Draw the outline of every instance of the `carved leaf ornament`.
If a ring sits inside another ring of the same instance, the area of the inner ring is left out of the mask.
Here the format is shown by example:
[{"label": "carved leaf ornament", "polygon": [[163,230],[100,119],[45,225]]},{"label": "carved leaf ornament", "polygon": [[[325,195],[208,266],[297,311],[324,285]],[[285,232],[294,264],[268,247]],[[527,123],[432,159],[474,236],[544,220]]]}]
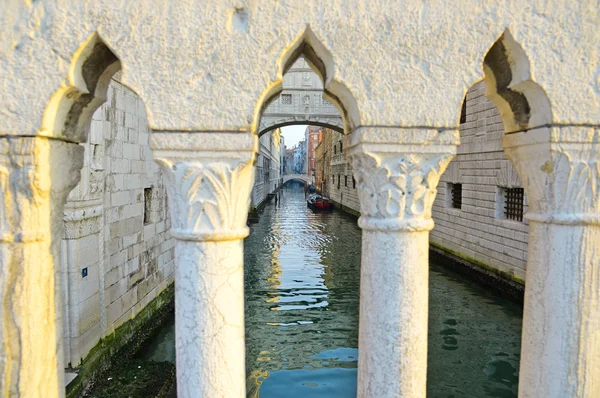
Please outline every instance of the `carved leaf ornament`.
[{"label": "carved leaf ornament", "polygon": [[430,156],[426,155],[408,155],[382,156],[371,154],[354,155],[354,168],[358,171],[359,183],[359,191],[363,213],[369,217],[387,218],[429,217],[436,192],[436,186],[443,171],[452,158],[446,154]]},{"label": "carved leaf ornament", "polygon": [[174,179],[173,183],[169,184],[174,210],[173,218],[179,230],[190,232],[206,233],[236,230],[244,227],[249,203],[249,191],[251,187],[252,175],[252,163],[239,161],[233,165],[225,162],[217,162],[206,165],[199,163],[177,163],[168,167],[170,177]]},{"label": "carved leaf ornament", "polygon": [[600,212],[600,161],[594,158],[593,153],[588,153],[589,159],[581,159],[579,152],[574,156],[565,151],[556,158],[554,169],[556,170],[553,175],[558,175],[558,170],[569,170],[567,177],[566,184],[561,188],[561,184],[555,184],[556,210],[565,212],[574,210],[580,212]]}]

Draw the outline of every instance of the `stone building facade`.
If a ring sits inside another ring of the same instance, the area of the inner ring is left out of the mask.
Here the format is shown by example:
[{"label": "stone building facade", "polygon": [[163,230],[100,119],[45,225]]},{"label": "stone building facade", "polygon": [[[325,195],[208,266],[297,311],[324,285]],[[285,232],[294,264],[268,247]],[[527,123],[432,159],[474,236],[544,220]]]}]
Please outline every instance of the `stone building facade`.
[{"label": "stone building facade", "polygon": [[169,217],[166,192],[162,171],[153,159],[148,143],[149,137],[148,121],[143,103],[136,94],[116,80],[112,80],[108,88],[107,101],[93,115],[88,143],[83,144],[85,151],[81,182],[70,192],[64,211],[65,234],[61,246],[61,288],[63,292],[64,347],[66,363],[76,367],[96,344],[138,313],[174,280],[174,240],[170,235],[171,222]]},{"label": "stone building facade", "polygon": [[436,225],[430,234],[430,242],[434,245],[502,273],[505,278],[514,279],[522,285],[525,280],[529,227],[527,219],[522,216],[528,212],[527,196],[523,193],[523,186],[516,171],[502,148],[502,138],[504,134],[504,127],[497,107],[485,97],[486,86],[483,80],[470,88],[466,95],[459,129],[461,142],[457,154],[441,177],[432,213]]},{"label": "stone building facade", "polygon": [[316,159],[316,148],[322,138],[322,128],[315,126],[307,126],[305,132],[306,158],[306,173],[310,176],[314,177],[316,172],[316,167],[315,163]]},{"label": "stone building facade", "polygon": [[360,206],[357,185],[357,181],[353,173],[352,165],[344,150],[344,143],[343,134],[331,129],[325,129],[324,134],[329,136],[327,142],[329,156],[328,158],[330,162],[329,166],[322,166],[323,170],[327,170],[327,188],[325,194],[331,198],[334,203],[335,207],[355,215],[360,215]]},{"label": "stone building facade", "polygon": [[331,134],[329,129],[324,128],[321,135],[322,138],[315,150],[315,187],[318,193],[329,196],[330,184],[332,184],[332,180],[330,180],[331,170],[331,156],[332,148],[331,141],[333,134]]},{"label": "stone building facade", "polygon": [[280,187],[281,183],[280,165],[281,159],[281,130],[278,128],[262,135],[259,139],[259,151],[257,155],[255,181],[251,194],[251,208],[255,209],[261,206],[270,194],[272,194]]}]

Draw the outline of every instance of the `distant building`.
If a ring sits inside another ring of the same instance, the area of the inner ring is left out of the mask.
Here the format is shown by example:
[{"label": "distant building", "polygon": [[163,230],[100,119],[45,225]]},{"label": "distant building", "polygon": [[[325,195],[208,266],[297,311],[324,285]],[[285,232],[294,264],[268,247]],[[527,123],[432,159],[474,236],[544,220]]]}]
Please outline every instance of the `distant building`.
[{"label": "distant building", "polygon": [[306,170],[307,174],[314,177],[316,169],[315,163],[316,159],[316,148],[322,138],[322,134],[323,128],[314,126],[307,126],[305,133],[305,140],[307,148],[306,151]]},{"label": "distant building", "polygon": [[285,148],[284,165],[284,174],[294,174],[294,148]]},{"label": "distant building", "polygon": [[306,141],[300,141],[294,149],[294,174],[306,174]]},{"label": "distant building", "polygon": [[331,156],[332,150],[331,141],[332,135],[329,130],[324,128],[321,132],[320,137],[320,141],[315,150],[315,186],[318,192],[329,197],[329,177],[331,169]]},{"label": "distant building", "polygon": [[259,139],[259,152],[257,156],[255,180],[251,195],[251,207],[254,208],[260,207],[267,197],[278,189],[281,182],[280,170],[281,148],[281,133],[280,129],[276,129],[262,135]]},{"label": "distant building", "polygon": [[[282,178],[285,173],[285,164],[286,160],[285,157],[287,148],[286,148],[285,144],[285,140],[283,135],[281,135],[280,138],[280,179],[283,179]],[[283,181],[280,181],[280,185],[281,183]]]}]

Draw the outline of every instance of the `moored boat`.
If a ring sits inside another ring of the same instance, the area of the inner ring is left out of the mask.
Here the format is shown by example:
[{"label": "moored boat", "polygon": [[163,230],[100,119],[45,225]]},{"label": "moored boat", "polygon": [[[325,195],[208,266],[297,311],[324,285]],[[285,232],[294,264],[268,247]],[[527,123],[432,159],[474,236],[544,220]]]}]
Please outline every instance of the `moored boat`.
[{"label": "moored boat", "polygon": [[317,194],[316,193],[309,195],[307,198],[307,205],[309,208],[318,209],[322,209],[327,210],[332,209],[333,205],[331,201],[328,197]]}]

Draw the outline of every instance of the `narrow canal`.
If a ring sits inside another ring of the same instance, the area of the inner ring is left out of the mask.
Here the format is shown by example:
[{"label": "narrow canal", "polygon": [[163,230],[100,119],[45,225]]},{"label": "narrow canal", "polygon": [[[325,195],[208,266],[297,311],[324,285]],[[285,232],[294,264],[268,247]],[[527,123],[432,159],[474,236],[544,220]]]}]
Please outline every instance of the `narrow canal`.
[{"label": "narrow canal", "polygon": [[[265,206],[245,243],[246,335],[247,388],[249,397],[273,398],[316,397],[354,397],[356,393],[356,371],[358,352],[358,312],[361,233],[354,218],[339,212],[315,213],[306,207],[303,187],[292,182],[281,190],[279,203],[272,201]],[[506,300],[436,264],[431,264],[430,282],[429,342],[427,396],[432,397],[517,397],[517,390],[522,310],[519,305]],[[146,359],[174,361],[174,327],[172,321],[159,334],[144,355]]]}]

